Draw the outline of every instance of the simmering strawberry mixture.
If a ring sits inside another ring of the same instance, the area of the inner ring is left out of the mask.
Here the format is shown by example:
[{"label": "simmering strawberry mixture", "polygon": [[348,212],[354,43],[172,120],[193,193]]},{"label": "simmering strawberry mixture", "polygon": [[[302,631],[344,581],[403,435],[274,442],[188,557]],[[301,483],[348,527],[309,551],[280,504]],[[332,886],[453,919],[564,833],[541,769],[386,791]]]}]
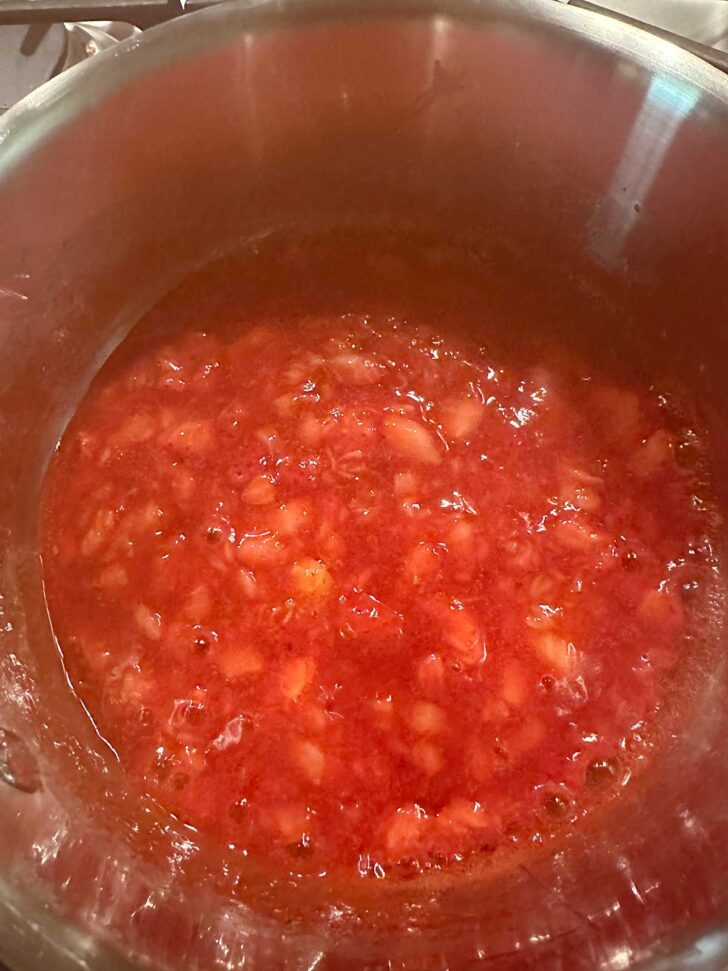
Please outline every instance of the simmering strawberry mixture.
[{"label": "simmering strawberry mixture", "polygon": [[190,330],[113,357],[81,405],[49,473],[43,543],[47,594],[55,629],[74,683],[137,785],[176,816],[267,865],[383,876],[495,850],[518,834],[569,822],[619,791],[648,747],[646,731],[689,635],[691,611],[706,572],[708,515],[693,495],[701,440],[678,419],[668,397],[617,385],[562,365],[537,369],[504,361],[472,337],[399,319],[346,315],[247,320],[233,327]]}]

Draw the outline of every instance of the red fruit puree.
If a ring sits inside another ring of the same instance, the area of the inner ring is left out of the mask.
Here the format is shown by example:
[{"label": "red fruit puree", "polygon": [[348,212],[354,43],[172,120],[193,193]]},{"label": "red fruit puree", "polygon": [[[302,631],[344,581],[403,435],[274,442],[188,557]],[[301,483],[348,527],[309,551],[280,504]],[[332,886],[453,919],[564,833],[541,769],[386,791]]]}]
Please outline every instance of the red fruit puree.
[{"label": "red fruit puree", "polygon": [[96,379],[62,441],[47,482],[43,544],[48,603],[70,677],[138,788],[180,819],[267,866],[380,875],[449,864],[506,845],[514,832],[536,832],[546,819],[567,825],[619,792],[649,748],[649,725],[689,640],[691,608],[709,570],[709,515],[696,497],[695,457],[704,448],[667,397],[546,360],[539,368],[508,362],[471,335],[399,318],[347,314],[247,319],[219,328],[201,325],[119,351]]}]

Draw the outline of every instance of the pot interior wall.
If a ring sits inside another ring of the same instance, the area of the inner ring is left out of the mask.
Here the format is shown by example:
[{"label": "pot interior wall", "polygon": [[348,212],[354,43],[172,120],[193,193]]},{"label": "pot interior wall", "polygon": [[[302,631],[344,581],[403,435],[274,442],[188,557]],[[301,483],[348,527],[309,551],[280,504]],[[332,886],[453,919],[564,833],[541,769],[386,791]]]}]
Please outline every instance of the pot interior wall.
[{"label": "pot interior wall", "polygon": [[[195,268],[232,248],[293,230],[370,239],[373,251],[400,238],[440,241],[494,266],[514,264],[545,306],[591,308],[590,314],[551,311],[544,317],[555,339],[595,347],[641,376],[670,375],[695,388],[711,427],[718,488],[726,492],[726,308],[728,304],[728,108],[701,71],[655,43],[650,67],[638,38],[626,35],[633,54],[616,54],[609,32],[585,40],[567,12],[542,17],[542,5],[502,1],[440,13],[396,11],[330,16],[295,7],[285,23],[263,8],[232,7],[165,28],[136,49],[103,59],[9,122],[0,177],[0,310],[3,369],[0,378],[0,527],[3,534],[1,724],[25,742],[40,765],[41,786],[32,794],[6,787],[0,795],[2,876],[33,897],[69,866],[64,844],[88,864],[84,880],[70,878],[63,904],[70,916],[164,963],[184,944],[191,967],[224,967],[224,919],[233,924],[226,946],[261,968],[308,962],[318,947],[346,967],[375,967],[391,955],[417,969],[490,956],[496,968],[518,949],[533,966],[588,968],[622,953],[622,967],[722,918],[728,902],[728,824],[723,810],[728,774],[722,743],[728,718],[725,663],[718,644],[690,728],[655,766],[651,781],[599,833],[590,831],[529,869],[442,890],[427,922],[419,921],[417,889],[382,899],[366,889],[348,903],[380,928],[337,935],[308,928],[336,904],[325,889],[302,902],[254,877],[250,893],[266,915],[251,919],[243,904],[232,909],[184,884],[203,871],[183,859],[179,881],[136,866],[135,840],[162,838],[158,820],[147,818],[114,851],[116,866],[101,866],[109,817],[133,818],[118,766],[67,685],[45,614],[37,549],[38,508],[43,471],[63,427],[100,364],[148,306]],[[166,892],[184,929],[173,939],[125,923],[123,913],[134,893],[119,882],[123,868],[137,867],[132,884]],[[37,967],[10,920],[6,894],[4,946],[20,966]],[[363,284],[397,294],[397,277],[372,260]],[[282,906],[302,909],[303,929],[282,938],[274,915]],[[281,290],[326,296],[324,268],[319,279],[280,281]],[[404,939],[401,921],[427,925]]]}]

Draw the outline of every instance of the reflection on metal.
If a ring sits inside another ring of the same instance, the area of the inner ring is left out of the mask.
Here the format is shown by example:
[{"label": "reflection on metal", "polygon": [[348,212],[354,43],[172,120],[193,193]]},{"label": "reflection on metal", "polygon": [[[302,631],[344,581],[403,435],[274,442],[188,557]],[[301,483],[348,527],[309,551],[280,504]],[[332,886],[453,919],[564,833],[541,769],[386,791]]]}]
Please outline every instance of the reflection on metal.
[{"label": "reflection on metal", "polygon": [[690,115],[700,99],[700,93],[697,87],[674,76],[659,73],[652,80],[641,108],[636,118],[605,200],[599,202],[592,218],[590,230],[589,250],[597,261],[608,268],[617,268],[623,264],[625,243],[640,217],[643,204],[683,121]]}]

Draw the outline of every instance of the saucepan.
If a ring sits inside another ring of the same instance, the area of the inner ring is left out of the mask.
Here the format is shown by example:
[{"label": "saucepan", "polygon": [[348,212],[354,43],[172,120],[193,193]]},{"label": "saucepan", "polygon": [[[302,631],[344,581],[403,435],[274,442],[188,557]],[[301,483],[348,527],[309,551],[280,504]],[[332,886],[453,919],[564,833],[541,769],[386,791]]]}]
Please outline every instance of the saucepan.
[{"label": "saucepan", "polygon": [[622,23],[548,0],[233,1],[149,31],[62,75],[7,114],[0,129],[0,754],[0,956],[13,970],[171,968],[521,969],[720,968],[728,961],[728,673],[724,643],[715,643],[685,727],[663,747],[650,771],[599,822],[525,864],[435,884],[422,880],[344,892],[323,883],[303,893],[250,871],[233,896],[219,891],[226,861],[136,802],[92,718],[69,687],[45,610],[38,547],[38,514],[44,469],[70,415],[101,364],[148,307],[193,269],[236,246],[288,231],[413,234],[520,261],[536,295],[585,290],[604,312],[554,325],[564,339],[590,330],[606,351],[619,342],[642,375],[669,368],[695,391],[708,424],[719,502],[728,504],[728,78],[689,53]]}]

